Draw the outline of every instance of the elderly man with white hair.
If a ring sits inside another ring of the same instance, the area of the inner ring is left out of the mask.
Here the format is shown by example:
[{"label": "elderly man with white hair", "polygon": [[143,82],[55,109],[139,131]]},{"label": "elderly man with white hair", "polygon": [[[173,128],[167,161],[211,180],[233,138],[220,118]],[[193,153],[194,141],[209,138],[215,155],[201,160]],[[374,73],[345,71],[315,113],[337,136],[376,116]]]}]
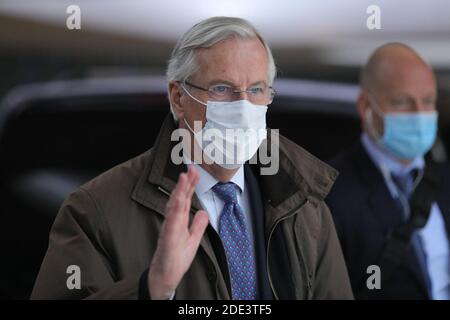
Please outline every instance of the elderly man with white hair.
[{"label": "elderly man with white hair", "polygon": [[[63,204],[51,230],[49,246],[32,294],[33,299],[229,299],[244,300],[267,299],[352,299],[352,293],[342,253],[330,213],[324,200],[337,175],[336,171],[290,141],[266,129],[266,112],[276,93],[272,87],[276,71],[274,61],[268,45],[249,22],[239,18],[215,17],[196,24],[181,37],[173,51],[168,68],[168,93],[172,114],[166,118],[153,148],[141,155],[109,170],[79,188]],[[72,265],[79,266],[81,276],[78,290],[69,290],[66,269]],[[278,165],[273,173],[263,172],[268,163],[261,161],[258,150],[265,150]],[[181,157],[174,157],[177,144],[172,138],[177,135],[183,138]],[[238,132],[233,139],[223,133]]]}]

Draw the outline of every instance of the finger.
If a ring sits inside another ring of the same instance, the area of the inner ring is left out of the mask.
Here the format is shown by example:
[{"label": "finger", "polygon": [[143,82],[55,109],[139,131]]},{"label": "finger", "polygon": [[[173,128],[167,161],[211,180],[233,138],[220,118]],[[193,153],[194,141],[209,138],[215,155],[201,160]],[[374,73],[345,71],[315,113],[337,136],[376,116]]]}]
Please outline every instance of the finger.
[{"label": "finger", "polygon": [[161,246],[166,248],[166,254],[169,254],[177,252],[179,253],[176,248],[179,248],[180,244],[185,243],[189,240],[190,236],[188,225],[189,225],[189,219],[174,215],[172,218],[168,218],[165,222],[164,234],[161,235],[162,239],[162,243]]},{"label": "finger", "polygon": [[188,215],[185,211],[185,198],[180,194],[180,190],[186,183],[187,178],[185,173],[181,173],[178,182],[171,194],[170,198],[166,207],[166,219],[165,224],[167,224],[167,229],[176,229],[170,232],[174,232],[183,231],[179,228],[183,228],[187,229],[188,219]]},{"label": "finger", "polygon": [[[184,195],[187,197],[192,187],[192,184],[195,183],[198,176],[198,172],[197,171],[193,166],[189,166],[187,171],[185,174],[187,178],[186,184],[187,186],[187,188],[183,190]],[[195,184],[194,187],[195,189]]]},{"label": "finger", "polygon": [[184,198],[178,194],[174,194],[171,198],[171,204],[169,208],[169,212],[166,213],[166,219],[172,220],[176,220],[179,219],[182,214],[183,211],[185,206],[184,202]]},{"label": "finger", "polygon": [[190,241],[193,248],[197,248],[205,231],[208,224],[208,215],[205,210],[200,210],[195,214],[190,230],[190,237],[191,235]]},{"label": "finger", "polygon": [[194,193],[195,188],[198,183],[199,179],[200,176],[198,172],[194,167],[190,167],[188,173],[188,178],[189,178],[188,182],[189,188],[187,191],[187,195],[188,197],[192,197],[193,191]]},{"label": "finger", "polygon": [[184,176],[186,175],[185,173],[181,173],[178,178],[178,180],[170,195],[169,199],[169,203],[180,191],[180,186],[183,182]]},{"label": "finger", "polygon": [[194,168],[190,167],[188,171],[188,187],[185,194],[186,201],[185,202],[185,210],[190,211],[191,204],[192,200],[192,197],[199,179],[199,175],[198,171]]},{"label": "finger", "polygon": [[180,173],[177,183],[172,193],[178,195],[183,193],[185,189],[189,179],[187,173],[183,172],[184,173]]},{"label": "finger", "polygon": [[[174,189],[171,194],[169,201],[169,203],[172,207],[176,205],[175,204],[179,205],[184,200],[185,196],[183,195],[184,191],[187,187],[188,179],[186,173],[180,173],[178,181]],[[182,210],[174,210],[171,208],[169,208],[172,214],[182,213],[180,212],[184,209],[184,205],[178,208]]]}]

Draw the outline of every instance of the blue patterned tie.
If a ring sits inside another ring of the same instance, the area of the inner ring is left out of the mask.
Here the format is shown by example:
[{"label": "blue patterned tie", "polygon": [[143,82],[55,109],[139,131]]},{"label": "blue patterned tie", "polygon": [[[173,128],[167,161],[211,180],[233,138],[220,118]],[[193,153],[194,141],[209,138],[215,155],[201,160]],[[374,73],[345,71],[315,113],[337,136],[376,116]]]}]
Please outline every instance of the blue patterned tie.
[{"label": "blue patterned tie", "polygon": [[229,268],[231,278],[232,294],[233,299],[238,300],[252,300],[256,299],[256,272],[253,245],[246,227],[245,215],[237,200],[236,187],[235,183],[217,183],[212,189],[220,198],[225,203],[219,221],[219,234],[224,246]]}]

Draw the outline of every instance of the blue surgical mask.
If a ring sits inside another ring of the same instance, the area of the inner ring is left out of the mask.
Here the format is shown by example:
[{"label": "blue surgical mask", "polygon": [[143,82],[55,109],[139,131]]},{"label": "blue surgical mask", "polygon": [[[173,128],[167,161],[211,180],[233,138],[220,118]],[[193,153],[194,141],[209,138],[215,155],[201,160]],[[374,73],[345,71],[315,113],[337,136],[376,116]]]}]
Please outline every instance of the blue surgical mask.
[{"label": "blue surgical mask", "polygon": [[[437,124],[438,114],[435,110],[430,112],[391,113],[384,114],[384,133],[382,137],[378,135],[378,143],[386,150],[398,158],[404,160],[411,160],[418,156],[422,156],[431,149],[436,137],[437,131]],[[371,130],[376,131],[374,130],[371,117],[368,122]]]}]

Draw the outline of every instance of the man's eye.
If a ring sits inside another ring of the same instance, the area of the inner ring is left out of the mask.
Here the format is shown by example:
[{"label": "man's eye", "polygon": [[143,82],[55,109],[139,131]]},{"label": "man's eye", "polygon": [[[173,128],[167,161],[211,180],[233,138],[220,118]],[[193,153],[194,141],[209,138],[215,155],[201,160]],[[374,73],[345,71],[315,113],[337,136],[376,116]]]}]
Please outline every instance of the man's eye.
[{"label": "man's eye", "polygon": [[405,110],[408,109],[413,108],[413,106],[410,101],[409,101],[406,99],[399,99],[397,100],[393,100],[392,103],[392,107],[396,108],[397,109]]},{"label": "man's eye", "polygon": [[425,99],[424,102],[424,104],[429,105],[434,105],[435,103],[435,99]]},{"label": "man's eye", "polygon": [[221,95],[228,94],[231,90],[231,88],[227,86],[221,85],[216,85],[218,86],[214,86],[210,89],[213,93]]},{"label": "man's eye", "polygon": [[248,90],[253,94],[256,95],[262,94],[264,92],[264,88],[262,87],[253,87]]},{"label": "man's eye", "polygon": [[408,104],[408,101],[405,99],[396,99],[392,101],[392,104],[395,105],[404,105]]}]

